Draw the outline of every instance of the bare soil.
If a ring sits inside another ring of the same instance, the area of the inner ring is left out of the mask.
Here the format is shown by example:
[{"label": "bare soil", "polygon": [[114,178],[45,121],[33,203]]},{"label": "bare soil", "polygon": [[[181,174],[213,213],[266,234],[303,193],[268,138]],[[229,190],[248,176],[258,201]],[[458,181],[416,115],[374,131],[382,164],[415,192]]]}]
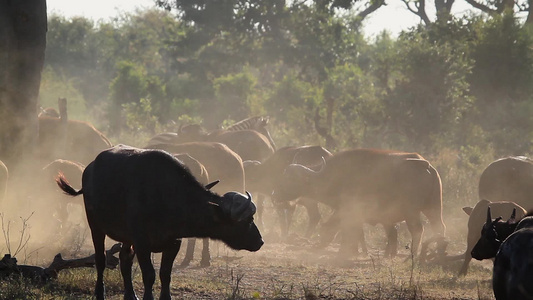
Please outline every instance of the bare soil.
[{"label": "bare soil", "polygon": [[[199,263],[195,261],[192,267],[184,269],[174,269],[172,294],[177,299],[493,299],[491,285],[491,262],[472,262],[469,274],[465,277],[456,277],[462,260],[444,263],[431,263],[422,266],[409,255],[410,250],[403,248],[395,259],[382,258],[383,251],[370,244],[369,254],[362,254],[347,258],[340,258],[337,252],[340,244],[334,243],[325,249],[316,249],[312,242],[292,234],[286,241],[279,241],[267,235],[262,249],[255,253],[231,250],[219,243],[212,243],[212,265],[207,268],[196,267]],[[140,277],[138,276],[140,293],[142,289]],[[154,257],[154,261],[158,261],[159,257]]]}]

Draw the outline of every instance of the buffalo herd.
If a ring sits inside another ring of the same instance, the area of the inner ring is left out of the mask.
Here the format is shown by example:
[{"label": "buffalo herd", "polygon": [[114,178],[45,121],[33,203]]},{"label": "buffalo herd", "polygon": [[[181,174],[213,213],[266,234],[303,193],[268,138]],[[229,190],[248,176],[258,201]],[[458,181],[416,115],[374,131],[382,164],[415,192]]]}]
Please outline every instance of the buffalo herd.
[{"label": "buffalo herd", "polygon": [[[443,201],[441,177],[434,166],[418,153],[376,149],[349,149],[333,153],[320,146],[290,146],[277,148],[267,128],[268,117],[251,117],[226,128],[207,132],[198,124],[182,126],[176,131],[157,134],[141,147],[114,145],[90,123],[63,119],[58,115],[43,111],[39,118],[38,154],[41,161],[49,161],[42,168],[43,190],[55,189],[44,185],[54,182],[68,196],[83,195],[87,219],[95,250],[97,274],[96,299],[104,299],[105,236],[121,242],[120,267],[125,287],[125,299],[135,299],[131,277],[133,257],[137,257],[142,273],[146,297],[151,298],[155,275],[150,256],[152,252],[162,252],[160,274],[162,299],[170,299],[170,276],[173,262],[180,248],[182,238],[188,238],[187,254],[181,265],[185,267],[192,261],[195,238],[203,238],[202,267],[210,266],[209,239],[222,241],[232,249],[258,251],[264,243],[258,228],[267,228],[263,217],[265,201],[270,201],[278,214],[282,239],[288,237],[296,204],[306,208],[308,223],[304,237],[319,236],[317,246],[325,247],[337,236],[340,240],[339,258],[351,255],[360,247],[367,253],[363,225],[382,224],[387,238],[384,256],[391,257],[398,254],[398,224],[404,223],[411,236],[410,255],[418,256],[424,230],[424,218],[429,222],[431,235],[443,238],[447,232],[443,218]],[[493,287],[497,299],[524,299],[533,294],[531,288],[533,252],[533,218],[526,213],[533,210],[533,161],[525,157],[508,157],[493,161],[482,173],[478,184],[479,202],[473,207],[464,207],[463,211],[468,215],[467,245],[459,275],[466,275],[472,258],[481,259],[494,258]],[[0,160],[0,206],[5,199],[8,183],[8,168]],[[64,200],[52,208],[56,217],[64,221],[69,216],[65,205],[79,201]],[[324,220],[319,206],[327,207],[332,213]],[[254,195],[256,206],[249,191]]]}]

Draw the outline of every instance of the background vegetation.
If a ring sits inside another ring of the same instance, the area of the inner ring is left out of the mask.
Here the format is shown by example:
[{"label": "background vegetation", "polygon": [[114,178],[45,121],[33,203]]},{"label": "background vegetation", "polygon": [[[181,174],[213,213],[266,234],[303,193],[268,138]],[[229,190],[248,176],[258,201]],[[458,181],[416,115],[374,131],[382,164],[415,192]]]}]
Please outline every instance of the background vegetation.
[{"label": "background vegetation", "polygon": [[254,115],[265,114],[273,118],[270,126],[279,145],[319,143],[324,144],[326,140],[315,129],[316,124],[334,140],[327,146],[335,150],[351,147],[378,147],[417,151],[429,158],[449,149],[466,161],[478,160],[485,156],[522,155],[532,152],[533,102],[531,98],[533,86],[533,37],[527,25],[523,25],[511,11],[486,17],[474,15],[458,19],[451,16],[402,32],[396,39],[384,32],[373,40],[362,36],[360,18],[355,11],[330,4],[322,5],[324,1],[264,4],[260,1],[242,1],[248,4],[229,11],[224,4],[193,6],[176,1],[160,4],[171,10],[155,9],[122,15],[111,21],[96,22],[83,18],[67,19],[57,15],[50,15],[45,68],[41,91],[42,106],[55,106],[56,97],[68,97],[71,118],[89,119],[113,139],[118,141],[123,133],[149,136],[187,122],[198,122],[211,129]]},{"label": "background vegetation", "polygon": [[113,141],[141,146],[153,135],[165,131],[176,131],[179,125],[192,122],[201,123],[209,130],[255,115],[269,115],[272,134],[278,146],[312,144],[321,144],[333,151],[354,147],[375,147],[419,152],[435,164],[444,178],[445,194],[476,202],[475,180],[483,168],[494,159],[509,155],[530,155],[533,151],[533,38],[528,19],[518,18],[520,11],[530,11],[527,5],[514,11],[502,8],[505,3],[493,2],[477,7],[480,13],[458,18],[441,9],[434,17],[404,1],[421,19],[420,25],[392,37],[386,31],[371,40],[361,33],[365,13],[382,5],[380,1],[368,2],[365,11],[353,1],[237,1],[158,1],[160,8],[122,15],[113,20],[96,22],[83,18],[67,19],[56,14],[49,17],[46,58],[41,90],[41,106],[56,106],[56,97],[68,97],[70,118],[91,121]]}]

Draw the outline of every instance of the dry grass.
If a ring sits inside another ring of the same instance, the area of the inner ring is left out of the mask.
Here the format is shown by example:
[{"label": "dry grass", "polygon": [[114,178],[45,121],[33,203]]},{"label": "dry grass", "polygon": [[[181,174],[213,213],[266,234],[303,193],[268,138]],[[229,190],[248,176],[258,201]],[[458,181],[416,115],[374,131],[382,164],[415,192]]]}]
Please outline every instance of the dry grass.
[{"label": "dry grass", "polygon": [[[263,248],[255,253],[233,251],[218,243],[212,243],[212,266],[208,268],[195,267],[198,263],[187,269],[173,269],[172,294],[175,299],[492,299],[490,262],[472,262],[469,275],[461,279],[456,276],[460,261],[442,265],[421,266],[413,263],[406,249],[402,249],[399,257],[391,260],[382,258],[378,249],[372,248],[370,255],[355,256],[348,259],[339,259],[336,252],[339,244],[333,244],[324,250],[314,251],[306,240],[292,237],[291,243],[271,243],[267,240]],[[13,280],[0,282],[0,299],[91,299],[95,278],[95,271],[91,269],[63,270],[57,281],[41,286],[18,280]],[[122,280],[118,270],[107,270],[105,278],[108,299],[122,299]],[[134,268],[134,280],[138,296],[142,295],[143,289],[140,271],[135,263]],[[156,281],[155,290],[156,296],[159,290],[159,281]],[[159,263],[159,255],[154,255],[154,263]],[[177,259],[182,259],[182,252]]]}]

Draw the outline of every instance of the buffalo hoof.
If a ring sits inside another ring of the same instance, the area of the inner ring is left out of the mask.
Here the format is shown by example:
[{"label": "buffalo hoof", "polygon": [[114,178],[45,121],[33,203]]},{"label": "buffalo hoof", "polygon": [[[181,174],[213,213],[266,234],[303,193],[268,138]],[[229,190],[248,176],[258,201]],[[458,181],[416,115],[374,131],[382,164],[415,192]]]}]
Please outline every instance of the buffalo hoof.
[{"label": "buffalo hoof", "polygon": [[187,268],[190,264],[191,260],[183,260],[181,264],[179,266],[180,270],[181,269]]},{"label": "buffalo hoof", "polygon": [[209,267],[211,265],[209,260],[201,260],[200,265],[202,268]]}]

